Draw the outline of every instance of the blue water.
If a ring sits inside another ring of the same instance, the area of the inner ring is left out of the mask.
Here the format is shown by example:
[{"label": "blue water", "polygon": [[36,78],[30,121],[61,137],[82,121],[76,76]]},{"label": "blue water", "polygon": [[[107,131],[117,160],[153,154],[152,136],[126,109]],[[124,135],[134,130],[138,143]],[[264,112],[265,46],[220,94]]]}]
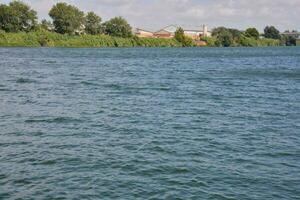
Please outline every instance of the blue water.
[{"label": "blue water", "polygon": [[300,199],[300,48],[232,48],[148,49],[139,48],[127,49],[110,49],[0,48],[0,199],[142,199],[177,199],[284,200]]}]

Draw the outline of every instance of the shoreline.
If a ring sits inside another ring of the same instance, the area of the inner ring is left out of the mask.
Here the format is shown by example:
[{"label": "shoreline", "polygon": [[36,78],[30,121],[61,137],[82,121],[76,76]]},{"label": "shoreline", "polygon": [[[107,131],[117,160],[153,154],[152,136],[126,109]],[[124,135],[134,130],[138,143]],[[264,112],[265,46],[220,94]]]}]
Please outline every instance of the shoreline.
[{"label": "shoreline", "polygon": [[[175,38],[168,39],[156,38],[143,38],[133,37],[127,38],[115,37],[107,35],[65,35],[52,32],[42,31],[38,31],[36,32],[30,32],[26,33],[24,32],[12,33],[0,32],[0,47],[44,47],[49,48],[53,47],[58,48],[146,48],[169,48],[167,47],[176,48],[191,48],[189,47],[184,47],[182,43],[178,42]],[[277,47],[281,46],[279,40],[260,39],[246,46],[236,44],[229,47]],[[199,48],[207,48],[218,47],[220,46],[210,45],[209,44],[205,46],[193,46]],[[300,46],[300,40],[299,43]]]}]

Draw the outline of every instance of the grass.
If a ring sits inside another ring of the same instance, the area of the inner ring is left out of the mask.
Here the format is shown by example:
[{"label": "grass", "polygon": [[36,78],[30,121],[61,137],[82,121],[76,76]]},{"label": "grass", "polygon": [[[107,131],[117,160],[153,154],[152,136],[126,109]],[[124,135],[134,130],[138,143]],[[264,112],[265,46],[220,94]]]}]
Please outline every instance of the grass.
[{"label": "grass", "polygon": [[183,45],[174,39],[168,39],[146,38],[139,38],[135,37],[131,38],[122,38],[114,37],[106,35],[84,35],[78,36],[64,35],[56,33],[44,31],[33,32],[27,33],[22,32],[16,33],[6,33],[2,31],[0,33],[0,46],[15,47],[42,47],[40,46],[49,47],[180,47]]},{"label": "grass", "polygon": [[[31,32],[27,33],[22,32],[16,33],[7,33],[0,30],[0,46],[13,47],[79,47],[145,47],[183,47],[182,43],[181,43],[174,39],[145,38],[131,37],[133,38],[124,38],[114,37],[107,35],[82,35],[78,36],[72,35],[65,35],[52,32],[44,31]],[[232,46],[259,47],[276,46],[280,46],[280,40],[268,39],[262,38],[257,40],[253,38],[241,37],[239,40],[234,42]],[[217,39],[214,37],[206,37],[201,40],[206,41],[207,45],[212,47],[217,46]],[[297,45],[300,45],[300,40],[297,40]]]}]

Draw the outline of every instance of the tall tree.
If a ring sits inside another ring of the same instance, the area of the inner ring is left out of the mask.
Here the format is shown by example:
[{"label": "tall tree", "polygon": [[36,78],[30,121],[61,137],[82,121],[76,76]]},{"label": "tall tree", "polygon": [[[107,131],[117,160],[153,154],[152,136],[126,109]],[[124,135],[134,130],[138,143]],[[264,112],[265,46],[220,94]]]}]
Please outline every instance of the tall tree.
[{"label": "tall tree", "polygon": [[176,30],[175,35],[175,39],[180,42],[183,42],[185,37],[184,32],[184,30],[180,27]]},{"label": "tall tree", "polygon": [[120,17],[115,17],[104,23],[105,31],[105,33],[111,35],[111,36],[122,37],[126,38],[132,36],[132,28],[124,18]]},{"label": "tall tree", "polygon": [[232,35],[233,39],[233,43],[235,44],[239,44],[241,40],[242,32],[240,30],[229,28],[228,30]]},{"label": "tall tree", "polygon": [[51,21],[46,21],[48,20],[44,19],[41,21],[40,27],[45,30],[50,31],[54,30],[53,29],[53,23],[52,25]]},{"label": "tall tree", "polygon": [[33,30],[37,24],[37,12],[32,9],[26,4],[21,1],[13,1],[8,5],[1,4],[0,7],[0,29],[2,29],[8,32],[14,32],[23,31],[27,32]]},{"label": "tall tree", "polygon": [[220,45],[225,47],[229,47],[232,46],[234,41],[233,38],[232,34],[227,30],[225,30],[221,32],[220,33],[217,37],[218,40]]},{"label": "tall tree", "polygon": [[219,27],[214,29],[213,28],[212,35],[217,38],[216,43],[216,45],[219,46],[229,47],[233,45],[234,43],[234,37],[232,31],[224,27]]},{"label": "tall tree", "polygon": [[297,44],[297,38],[295,36],[289,35],[290,36],[283,35],[285,36],[282,36],[281,40],[284,45],[289,46],[296,46]]},{"label": "tall tree", "polygon": [[95,35],[103,32],[102,30],[101,21],[101,17],[100,17],[93,12],[89,12],[86,17],[85,20],[85,32],[88,34]]},{"label": "tall tree", "polygon": [[195,46],[194,43],[193,39],[185,35],[184,31],[180,26],[175,32],[175,39],[182,44],[183,47],[190,47]]},{"label": "tall tree", "polygon": [[76,32],[80,32],[84,27],[84,22],[85,18],[84,16],[84,12],[80,11],[77,7],[70,5],[66,3],[57,3],[57,4],[53,6],[49,13],[49,16],[53,19],[53,23],[55,28],[55,31],[62,34],[68,33],[69,34],[75,34]]},{"label": "tall tree", "polygon": [[216,27],[218,28],[214,28],[212,31],[212,36],[217,36],[222,32],[228,31],[228,29],[224,27]]},{"label": "tall tree", "polygon": [[277,29],[273,26],[268,26],[266,27],[265,27],[264,31],[264,35],[266,38],[277,39],[281,39],[281,36],[279,30]]},{"label": "tall tree", "polygon": [[248,37],[253,37],[251,38],[259,39],[260,34],[259,33],[257,29],[255,28],[248,28],[245,32],[245,36]]}]

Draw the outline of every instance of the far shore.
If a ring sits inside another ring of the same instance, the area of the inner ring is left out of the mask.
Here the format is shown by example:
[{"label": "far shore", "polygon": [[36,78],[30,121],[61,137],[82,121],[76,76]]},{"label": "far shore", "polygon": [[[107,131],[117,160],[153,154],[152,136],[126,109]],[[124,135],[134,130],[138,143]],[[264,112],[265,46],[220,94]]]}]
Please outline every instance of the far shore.
[{"label": "far shore", "polygon": [[[143,38],[133,37],[127,38],[115,37],[107,35],[65,35],[52,32],[44,31],[39,31],[35,32],[31,32],[27,33],[23,32],[15,33],[10,33],[0,32],[0,47],[55,47],[78,48],[93,48],[116,47],[183,47],[182,43],[178,42],[175,38],[166,39],[158,38]],[[231,46],[233,47],[261,47],[280,46],[280,42],[270,39],[260,39],[253,42],[246,46],[236,45]],[[209,43],[200,47],[219,47],[221,46],[211,45]],[[300,45],[300,40],[298,40],[296,44]]]}]

